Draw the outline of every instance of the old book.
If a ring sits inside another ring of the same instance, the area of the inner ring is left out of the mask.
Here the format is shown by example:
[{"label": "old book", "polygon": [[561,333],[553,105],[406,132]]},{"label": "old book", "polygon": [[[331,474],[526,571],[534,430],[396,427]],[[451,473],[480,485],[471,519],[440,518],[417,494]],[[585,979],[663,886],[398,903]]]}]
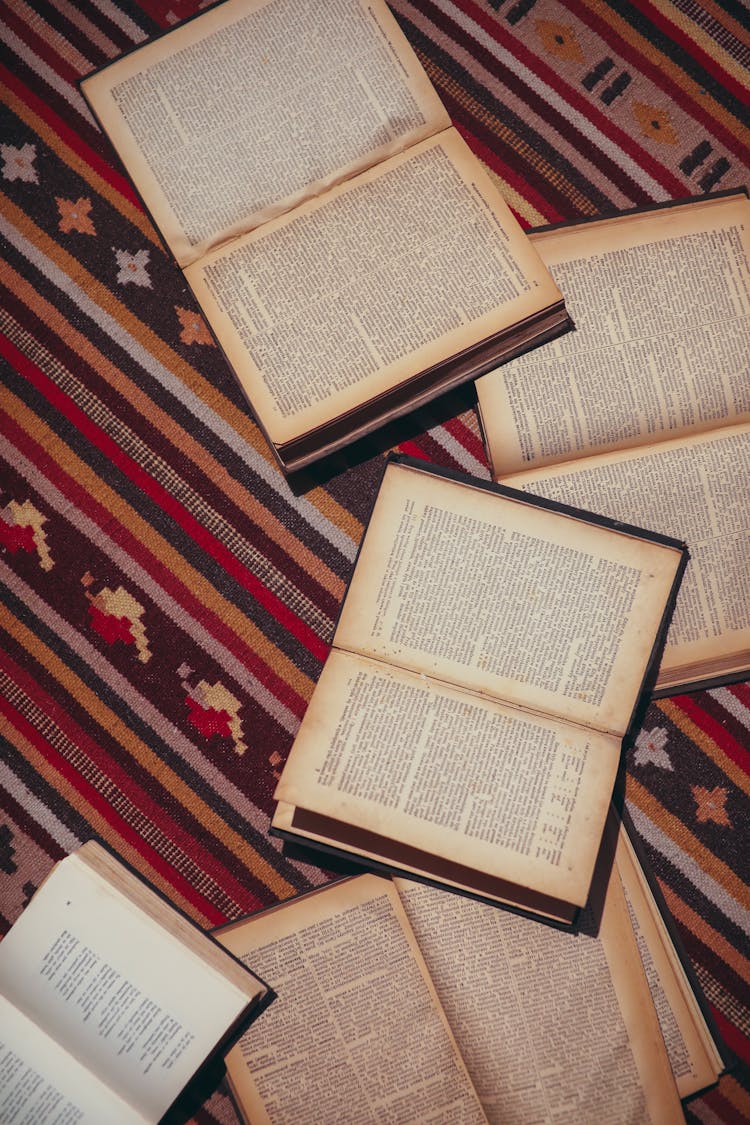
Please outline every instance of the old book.
[{"label": "old book", "polygon": [[436,880],[445,885],[570,922],[585,904],[621,754],[643,684],[656,654],[684,563],[684,547],[673,540],[630,528],[408,458],[392,457],[388,462],[325,665],[277,787],[273,833],[340,852],[367,864]]},{"label": "old book", "polygon": [[623,825],[618,836],[616,850],[616,869],[622,885],[631,922],[680,1098],[689,1099],[715,1083],[733,1061],[718,1033],[700,985],[684,952],[671,915],[648,863],[642,855],[629,817],[624,813]]},{"label": "old book", "polygon": [[269,993],[265,984],[214,940],[191,923],[105,849],[92,840],[57,864],[0,945],[0,1120],[6,1125],[69,1123],[92,1125],[158,1122],[209,1055],[225,1047]]},{"label": "old book", "polygon": [[597,935],[566,931],[419,883],[362,874],[222,929],[217,935],[235,955],[260,966],[279,997],[225,1058],[230,1087],[243,1121],[292,1124],[310,1121],[487,1121],[504,1125],[550,1124],[561,1121],[631,1122],[671,1125],[682,1119],[681,1106],[618,880],[611,879]]},{"label": "old book", "polygon": [[681,588],[656,685],[658,695],[745,678],[750,671],[750,200],[739,192],[540,232],[531,237],[563,289],[578,331],[538,353],[537,358],[521,358],[477,381],[478,403],[494,478],[511,485],[685,538],[692,556]]},{"label": "old book", "polygon": [[324,4],[295,4],[287,0],[225,0],[83,80],[81,90],[115,148],[203,311],[283,469],[296,470],[389,420],[569,327],[561,295],[488,175],[457,133],[416,56],[382,0],[329,0]]}]

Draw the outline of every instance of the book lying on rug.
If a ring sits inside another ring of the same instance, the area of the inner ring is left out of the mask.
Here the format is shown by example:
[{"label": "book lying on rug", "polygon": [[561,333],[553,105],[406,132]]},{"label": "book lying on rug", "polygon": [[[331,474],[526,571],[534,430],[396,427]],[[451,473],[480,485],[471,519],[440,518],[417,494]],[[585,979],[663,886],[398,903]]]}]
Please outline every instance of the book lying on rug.
[{"label": "book lying on rug", "polygon": [[567,338],[481,378],[477,384],[479,409],[494,477],[516,487],[685,538],[692,556],[681,588],[656,685],[658,695],[741,679],[750,672],[750,212],[748,196],[739,192],[538,232],[532,238],[565,294],[578,330]]},{"label": "book lying on rug", "polygon": [[158,1122],[209,1055],[225,1047],[270,990],[211,937],[202,932],[95,841],[89,842],[57,864],[0,945],[0,1119],[5,1125],[71,1123],[90,1125]]},{"label": "book lying on rug", "polygon": [[361,874],[219,930],[217,936],[237,956],[259,966],[279,997],[225,1057],[230,1088],[243,1120],[253,1122],[433,1120],[527,1125],[528,1121],[627,1121],[671,1125],[684,1117],[619,880],[610,879],[598,933],[570,932],[413,881]]},{"label": "book lying on rug", "polygon": [[716,1083],[732,1060],[714,1024],[708,1005],[680,941],[672,916],[664,900],[653,872],[641,852],[629,818],[625,816],[616,844],[616,867],[622,886],[631,922],[678,1091],[681,1099],[688,1099]]},{"label": "book lying on rug", "polygon": [[116,150],[188,283],[284,470],[293,471],[506,359],[569,328],[561,295],[488,175],[455,129],[414,52],[382,0],[332,0],[324,4],[292,4],[287,0],[226,0],[82,80],[81,90]]},{"label": "book lying on rug", "polygon": [[326,662],[277,787],[272,833],[384,869],[437,880],[441,884],[571,923],[587,897],[621,753],[643,685],[658,651],[686,556],[682,544],[401,456],[389,459]]}]

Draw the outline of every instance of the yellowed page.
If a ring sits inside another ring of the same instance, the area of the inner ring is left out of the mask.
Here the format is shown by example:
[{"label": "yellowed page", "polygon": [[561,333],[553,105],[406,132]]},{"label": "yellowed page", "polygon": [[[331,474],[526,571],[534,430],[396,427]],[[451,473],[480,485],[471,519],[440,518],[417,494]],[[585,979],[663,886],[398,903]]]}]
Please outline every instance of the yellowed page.
[{"label": "yellowed page", "polygon": [[100,1125],[104,1122],[115,1122],[119,1125],[141,1125],[146,1119],[105,1086],[60,1045],[0,994],[0,1118],[4,1125],[58,1125],[63,1121],[80,1125]]},{"label": "yellowed page", "polygon": [[619,761],[619,740],[511,708],[414,673],[336,650],[329,655],[276,790],[275,798],[397,842],[388,859],[401,870],[415,868],[404,848],[419,848],[427,861],[437,856],[439,870],[454,863],[578,906],[585,904]]},{"label": "yellowed page", "polygon": [[334,645],[413,669],[533,710],[624,735],[635,703],[679,562],[677,551],[495,493],[407,466],[388,465],[336,632]]},{"label": "yellowed page", "polygon": [[184,266],[212,246],[253,228],[303,199],[449,125],[449,117],[406,39],[382,0],[328,0],[321,4],[294,3],[290,0],[228,0],[129,54],[83,82],[83,89],[177,261]]},{"label": "yellowed page", "polygon": [[563,292],[577,331],[482,377],[477,384],[479,405],[494,474],[499,477],[534,466],[540,466],[750,419],[750,201],[744,196],[732,196],[543,232],[531,237]]},{"label": "yellowed page", "polygon": [[490,1122],[500,1125],[555,1125],[559,1122],[595,1122],[599,1125],[673,1124],[684,1119],[618,883],[609,888],[598,937],[561,931],[481,903],[451,897],[433,888],[397,879],[396,884],[440,999]]},{"label": "yellowed page", "polygon": [[189,267],[185,275],[271,441],[279,446],[378,397],[429,368],[555,304],[561,297],[546,269],[487,174],[456,131],[451,128],[314,199]]},{"label": "yellowed page", "polygon": [[656,684],[665,686],[712,674],[737,672],[750,667],[750,425],[723,427],[691,438],[661,442],[638,450],[622,451],[508,476],[505,483],[563,503],[597,509],[601,514],[686,539],[691,557],[682,580]]},{"label": "yellowed page", "polygon": [[324,889],[223,929],[216,936],[237,956],[260,968],[278,996],[226,1057],[228,1078],[246,1122],[307,1125],[311,1122],[387,1122],[441,1121],[469,1125],[486,1121],[391,881],[365,875]]},{"label": "yellowed page", "polygon": [[626,832],[621,829],[617,847],[617,866],[633,927],[680,1097],[685,1098],[716,1082],[724,1068],[723,1063],[681,962],[678,956]]},{"label": "yellowed page", "polygon": [[133,1106],[146,1120],[157,1121],[247,1005],[247,995],[165,932],[153,919],[140,912],[74,854],[57,865],[0,945],[0,992],[119,1097]]}]

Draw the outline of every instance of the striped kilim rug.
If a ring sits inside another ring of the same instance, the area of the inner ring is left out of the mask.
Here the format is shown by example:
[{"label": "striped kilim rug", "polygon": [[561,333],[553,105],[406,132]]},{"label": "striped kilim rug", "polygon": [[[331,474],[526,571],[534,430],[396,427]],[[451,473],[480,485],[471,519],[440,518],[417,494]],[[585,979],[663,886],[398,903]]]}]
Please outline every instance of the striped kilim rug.
[{"label": "striped kilim rug", "polygon": [[[267,834],[274,785],[322,665],[381,466],[384,443],[375,441],[327,464],[294,492],[283,480],[179,277],[76,90],[76,78],[203,6],[194,0],[59,0],[38,4],[8,0],[0,5],[3,51],[0,174],[2,236],[0,494],[2,809],[0,824],[0,923],[6,931],[54,862],[91,835],[102,837],[202,925],[211,927],[326,880],[325,872],[286,858]],[[495,174],[512,208],[527,226],[748,183],[748,7],[739,0],[475,0],[395,0],[394,9],[468,143]],[[691,1104],[687,1118],[709,1124],[750,1120],[750,915],[749,686],[744,684],[652,703],[628,764],[628,802],[720,1027],[741,1062],[715,1089]],[[386,444],[441,464],[489,476],[469,389],[387,431]],[[236,1122],[229,1099],[219,1089],[194,1114],[200,1122]]]}]

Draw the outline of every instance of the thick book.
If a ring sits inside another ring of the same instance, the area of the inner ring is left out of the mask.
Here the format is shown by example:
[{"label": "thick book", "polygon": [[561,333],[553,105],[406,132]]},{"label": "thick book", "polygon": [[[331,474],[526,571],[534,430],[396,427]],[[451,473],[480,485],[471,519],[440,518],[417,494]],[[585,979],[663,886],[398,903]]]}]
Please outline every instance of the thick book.
[{"label": "thick book", "polygon": [[102,846],[91,840],[56,865],[0,945],[0,1120],[10,1125],[21,1122],[138,1125],[159,1121],[208,1057],[225,1049],[270,995],[267,986],[211,937],[200,930]]},{"label": "thick book", "polygon": [[[408,880],[362,874],[225,927],[216,935],[236,955],[260,967],[279,997],[226,1056],[228,1082],[243,1121],[255,1123],[355,1120],[361,1122],[431,1120],[526,1125],[530,1122],[609,1121],[672,1125],[684,1119],[678,1091],[631,921],[633,916],[661,950],[646,901],[638,896],[637,866],[619,869],[619,845],[616,864],[605,878],[600,923],[571,932]],[[693,1026],[693,1010],[665,975],[659,1002],[662,1016],[676,1006],[669,1028],[673,1044],[688,1044],[678,1058],[683,1087],[693,1093],[697,1082],[715,1082],[721,1063]],[[636,905],[629,912],[623,887]]]},{"label": "thick book", "polygon": [[566,339],[483,377],[477,383],[479,411],[494,478],[514,486],[678,536],[688,542],[691,558],[679,596],[656,685],[658,696],[747,678],[750,670],[750,202],[746,193],[738,191],[540,231],[531,237],[565,294],[578,329]]},{"label": "thick book", "polygon": [[335,631],[332,647],[277,786],[272,833],[338,852],[370,865],[435,880],[448,887],[523,908],[569,924],[586,901],[625,739],[631,734],[636,707],[657,657],[686,557],[682,543],[408,458],[391,456],[386,468]]},{"label": "thick book", "polygon": [[323,4],[298,4],[287,0],[226,0],[83,79],[80,90],[115,148],[171,254],[175,257],[284,471],[292,472],[503,361],[570,328],[562,296],[489,176],[454,128],[418,59],[383,0],[330,0]]}]

